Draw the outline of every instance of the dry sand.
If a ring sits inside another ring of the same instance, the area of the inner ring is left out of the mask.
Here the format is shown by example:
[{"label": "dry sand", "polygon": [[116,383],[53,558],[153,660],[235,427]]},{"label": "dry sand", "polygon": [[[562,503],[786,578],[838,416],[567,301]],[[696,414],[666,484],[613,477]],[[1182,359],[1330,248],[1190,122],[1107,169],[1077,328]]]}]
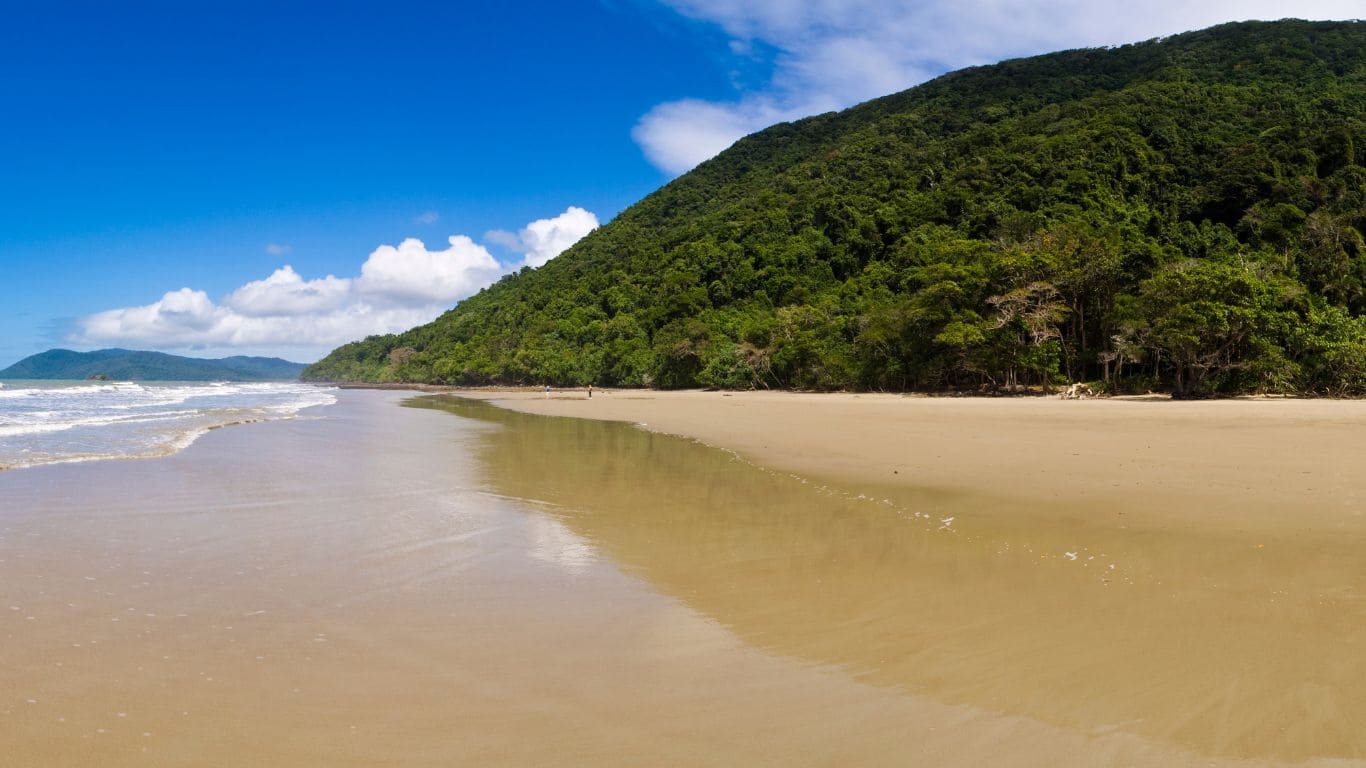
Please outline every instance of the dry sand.
[{"label": "dry sand", "polygon": [[843,482],[975,495],[1013,506],[1029,506],[1094,518],[1125,512],[1128,524],[1257,528],[1273,531],[1324,528],[1361,534],[1366,526],[1366,401],[1262,399],[1190,402],[1151,398],[1066,401],[1055,398],[937,398],[879,394],[811,394],[768,392],[630,391],[564,391],[468,390],[455,393],[526,413],[624,421],[735,451],[761,465]]}]

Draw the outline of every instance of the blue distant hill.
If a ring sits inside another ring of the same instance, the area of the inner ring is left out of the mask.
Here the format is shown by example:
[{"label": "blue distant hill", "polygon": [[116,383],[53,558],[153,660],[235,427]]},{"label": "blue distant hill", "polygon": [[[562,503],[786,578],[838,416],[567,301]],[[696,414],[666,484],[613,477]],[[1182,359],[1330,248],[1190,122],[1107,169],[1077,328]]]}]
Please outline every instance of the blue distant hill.
[{"label": "blue distant hill", "polygon": [[100,379],[132,381],[274,381],[297,380],[305,365],[277,358],[237,356],[218,359],[205,359],[177,356],[158,352],[110,349],[82,353],[58,348],[25,358],[0,372],[0,379],[21,379],[70,380]]}]

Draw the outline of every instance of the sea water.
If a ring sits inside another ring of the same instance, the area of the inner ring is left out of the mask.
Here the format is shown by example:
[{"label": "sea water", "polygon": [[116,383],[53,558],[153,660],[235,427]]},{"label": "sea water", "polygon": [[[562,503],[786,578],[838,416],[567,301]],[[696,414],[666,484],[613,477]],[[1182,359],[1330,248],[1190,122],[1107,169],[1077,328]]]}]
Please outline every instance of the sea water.
[{"label": "sea water", "polygon": [[168,455],[184,448],[205,432],[222,426],[292,418],[309,409],[336,403],[332,389],[294,382],[247,383],[227,382],[118,382],[10,380],[0,383],[0,470],[55,463]]}]

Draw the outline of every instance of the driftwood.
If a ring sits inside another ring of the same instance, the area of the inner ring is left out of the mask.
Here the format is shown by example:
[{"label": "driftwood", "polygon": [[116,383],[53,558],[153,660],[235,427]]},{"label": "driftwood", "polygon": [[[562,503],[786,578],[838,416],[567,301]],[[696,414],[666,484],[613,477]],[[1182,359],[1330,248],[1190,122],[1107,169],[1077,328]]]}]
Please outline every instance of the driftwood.
[{"label": "driftwood", "polygon": [[1088,384],[1082,383],[1073,383],[1060,392],[1059,398],[1071,400],[1076,399],[1086,399],[1095,397],[1095,392]]}]

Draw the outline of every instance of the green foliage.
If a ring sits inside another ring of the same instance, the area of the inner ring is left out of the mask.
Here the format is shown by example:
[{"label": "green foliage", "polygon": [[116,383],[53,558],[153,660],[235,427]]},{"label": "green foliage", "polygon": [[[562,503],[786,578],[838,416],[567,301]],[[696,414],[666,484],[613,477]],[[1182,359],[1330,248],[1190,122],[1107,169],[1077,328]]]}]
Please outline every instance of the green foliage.
[{"label": "green foliage", "polygon": [[903,93],[756,133],[649,196],[545,266],[507,277],[424,327],[343,346],[305,372],[308,379],[681,387],[1011,391],[1069,381],[1102,381],[1109,389],[1160,387],[1193,397],[1255,390],[1356,394],[1366,385],[1362,324],[1366,296],[1366,23],[1240,23],[1114,49],[1070,51],[955,72]]},{"label": "green foliage", "polygon": [[1301,388],[1310,393],[1331,396],[1366,396],[1366,318],[1354,317],[1341,308],[1317,303],[1309,311],[1307,321],[1295,329],[1292,348],[1303,362]]},{"label": "green foliage", "polygon": [[1283,343],[1297,319],[1286,301],[1295,289],[1288,279],[1264,277],[1255,267],[1194,260],[1166,268],[1142,282],[1136,303],[1136,329],[1145,347],[1169,361],[1174,378],[1174,396],[1195,397],[1214,392],[1244,390],[1261,380],[1275,390],[1292,377],[1286,369],[1290,364],[1283,354]]}]

